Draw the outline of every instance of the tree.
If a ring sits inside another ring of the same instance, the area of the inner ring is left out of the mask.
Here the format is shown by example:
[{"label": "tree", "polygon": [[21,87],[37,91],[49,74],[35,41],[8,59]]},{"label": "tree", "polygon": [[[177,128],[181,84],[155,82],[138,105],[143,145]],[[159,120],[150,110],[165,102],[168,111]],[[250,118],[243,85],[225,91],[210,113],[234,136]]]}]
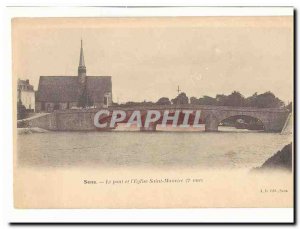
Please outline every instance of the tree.
[{"label": "tree", "polygon": [[195,97],[190,97],[190,103],[195,105],[199,105],[199,100]]},{"label": "tree", "polygon": [[225,105],[227,101],[227,96],[223,94],[217,94],[216,97],[217,105],[221,106],[225,106]]},{"label": "tree", "polygon": [[126,102],[124,105],[127,106],[136,106],[140,105],[140,103],[131,101]]},{"label": "tree", "polygon": [[202,98],[198,98],[200,99],[198,100],[200,105],[216,105],[217,103],[217,99],[213,98],[209,96],[203,96]]},{"label": "tree", "polygon": [[164,97],[160,98],[156,103],[158,105],[171,105],[171,103],[169,99],[170,98]]},{"label": "tree", "polygon": [[245,102],[247,107],[255,107],[256,105],[257,95],[258,95],[256,91],[253,95],[247,98],[246,98]]},{"label": "tree", "polygon": [[175,98],[171,100],[172,104],[178,105],[181,104],[181,105],[183,104],[187,104],[189,103],[189,99],[188,98],[184,92],[181,93]]},{"label": "tree", "polygon": [[150,101],[146,101],[144,100],[143,102],[139,102],[129,101],[124,104],[120,104],[123,106],[153,106],[154,103]]},{"label": "tree", "polygon": [[270,91],[262,94],[257,95],[257,93],[256,93],[252,96],[248,98],[247,99],[248,102],[250,106],[261,108],[279,108],[284,106],[284,102],[282,101],[278,98],[271,92]]},{"label": "tree", "polygon": [[[244,97],[241,93],[237,91],[233,91],[231,94],[227,95],[221,94],[217,94],[215,98],[208,96],[204,96],[200,98],[192,97],[190,99],[190,104],[199,105],[209,105],[224,106],[243,107],[247,107],[270,108],[277,108],[284,107],[285,104],[271,92],[266,92],[262,94],[255,93],[247,98]],[[172,104],[177,105],[189,104],[189,99],[185,93],[180,93],[178,96],[170,101],[170,99],[166,97],[162,97],[155,103],[149,101],[137,102],[133,102],[133,101],[122,104],[125,106],[138,106],[143,105],[141,106],[163,105],[168,105]],[[89,97],[87,99],[85,93],[82,97],[82,104],[85,101],[89,101]],[[292,105],[290,103],[286,108],[290,110]]]},{"label": "tree", "polygon": [[241,93],[237,91],[233,91],[229,96],[221,94],[223,95],[218,94],[216,97],[216,104],[220,106],[240,106],[238,107],[247,105],[246,104],[246,101],[243,95],[241,95]]},{"label": "tree", "polygon": [[229,96],[228,94],[225,104],[225,106],[244,106],[245,104],[245,99],[243,95],[241,95],[241,93],[237,91],[232,92]]}]

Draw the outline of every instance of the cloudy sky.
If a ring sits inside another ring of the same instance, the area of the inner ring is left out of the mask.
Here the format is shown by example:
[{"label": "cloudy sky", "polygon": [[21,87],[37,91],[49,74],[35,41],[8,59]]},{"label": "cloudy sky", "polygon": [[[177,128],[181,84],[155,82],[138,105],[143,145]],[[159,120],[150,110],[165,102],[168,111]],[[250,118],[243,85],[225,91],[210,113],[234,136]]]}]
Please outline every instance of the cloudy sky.
[{"label": "cloudy sky", "polygon": [[271,90],[278,97],[286,102],[293,99],[293,21],[292,17],[188,17],[184,18],[114,18],[91,19],[86,18],[78,19],[13,19],[13,74],[15,78],[30,79],[36,90],[38,86],[39,75],[77,75],[80,47],[80,39],[83,38],[85,61],[88,75],[112,75],[113,89],[113,99],[117,102],[150,100],[154,101],[164,96],[172,98],[177,95],[177,86],[190,97],[200,97],[204,95],[228,94],[236,89],[246,96],[251,95],[256,92],[261,93]]}]

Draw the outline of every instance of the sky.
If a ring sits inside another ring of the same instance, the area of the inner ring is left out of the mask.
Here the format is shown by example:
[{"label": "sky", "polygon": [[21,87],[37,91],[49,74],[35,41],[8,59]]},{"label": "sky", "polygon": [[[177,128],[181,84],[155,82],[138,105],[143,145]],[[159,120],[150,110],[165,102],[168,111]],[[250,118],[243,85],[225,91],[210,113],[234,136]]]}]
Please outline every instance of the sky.
[{"label": "sky", "polygon": [[39,76],[65,75],[76,76],[79,61],[80,47],[80,40],[83,39],[83,45],[87,75],[100,76],[112,76],[112,88],[113,100],[118,103],[129,101],[156,101],[162,97],[173,98],[177,96],[177,86],[190,97],[194,96],[198,98],[206,95],[214,97],[218,94],[230,94],[235,89],[248,97],[256,92],[263,93],[269,90],[285,102],[292,101],[293,95],[293,18],[289,16],[283,17],[196,17],[136,18],[20,18],[13,19],[12,31],[13,59],[13,78],[28,79],[37,91]]}]

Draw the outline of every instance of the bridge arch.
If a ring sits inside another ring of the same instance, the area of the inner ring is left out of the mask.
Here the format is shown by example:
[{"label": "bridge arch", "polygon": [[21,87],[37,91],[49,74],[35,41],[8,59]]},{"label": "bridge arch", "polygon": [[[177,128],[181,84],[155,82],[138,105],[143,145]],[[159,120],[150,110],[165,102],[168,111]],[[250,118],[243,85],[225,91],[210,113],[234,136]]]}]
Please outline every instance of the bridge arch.
[{"label": "bridge arch", "polygon": [[262,113],[262,115],[258,112],[250,112],[231,110],[217,110],[215,111],[211,111],[205,114],[205,131],[218,131],[218,127],[222,125],[233,126],[238,119],[238,121],[237,126],[235,127],[254,130],[255,129],[268,131],[268,126],[269,122],[268,121]]},{"label": "bridge arch", "polygon": [[259,130],[265,130],[265,125],[262,120],[257,117],[251,115],[237,114],[238,115],[233,115],[225,118],[219,121],[218,127],[221,126],[234,127],[237,129]]}]

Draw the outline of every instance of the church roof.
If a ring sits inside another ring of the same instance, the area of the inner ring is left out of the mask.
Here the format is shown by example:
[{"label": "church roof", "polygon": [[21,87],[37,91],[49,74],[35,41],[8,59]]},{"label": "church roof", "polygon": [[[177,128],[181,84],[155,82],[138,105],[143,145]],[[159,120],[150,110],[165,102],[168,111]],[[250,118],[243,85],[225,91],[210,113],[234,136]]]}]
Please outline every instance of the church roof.
[{"label": "church roof", "polygon": [[[38,90],[36,94],[36,102],[77,102],[80,94],[78,76],[40,76]],[[87,76],[86,79],[87,92],[93,102],[103,102],[103,97],[106,92],[111,92],[112,90],[111,76]]]}]

